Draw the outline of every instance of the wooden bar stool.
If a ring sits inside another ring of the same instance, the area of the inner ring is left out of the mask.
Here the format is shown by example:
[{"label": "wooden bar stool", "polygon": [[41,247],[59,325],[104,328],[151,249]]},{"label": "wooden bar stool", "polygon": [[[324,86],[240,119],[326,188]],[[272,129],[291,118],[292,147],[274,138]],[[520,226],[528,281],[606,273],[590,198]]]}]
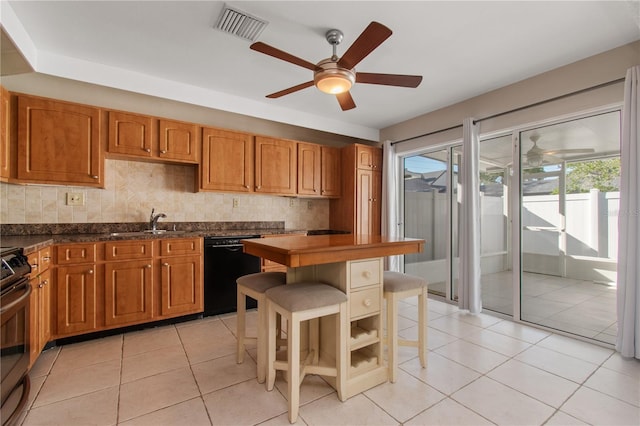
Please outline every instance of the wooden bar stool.
[{"label": "wooden bar stool", "polygon": [[[398,272],[384,271],[383,276],[383,289],[387,312],[387,326],[388,360],[389,376],[392,383],[396,381],[398,365],[398,346],[404,346],[417,347],[422,368],[426,368],[427,350],[427,298],[428,284],[425,279],[415,276]],[[412,296],[418,296],[418,341],[398,339],[398,301]]]},{"label": "wooden bar stool", "polygon": [[[286,273],[282,272],[262,272],[241,276],[237,280],[237,363],[244,363],[245,344],[256,342],[257,346],[257,379],[259,383],[264,383],[266,375],[267,333],[267,311],[265,303],[265,292],[270,289],[278,286],[282,286],[286,284]],[[257,337],[246,337],[246,322],[245,318],[246,308],[246,296],[253,298],[257,301],[257,311],[258,315],[257,328]]]},{"label": "wooden bar stool", "polygon": [[[346,383],[346,365],[348,332],[347,295],[331,285],[315,282],[306,282],[271,288],[266,293],[268,318],[267,390],[271,391],[275,385],[276,370],[288,371],[288,390],[289,420],[292,424],[297,420],[300,400],[300,386],[306,374],[313,374],[336,377],[336,389],[340,400],[344,401],[346,393],[342,390]],[[320,356],[319,318],[336,314],[335,330],[323,330],[323,335],[335,335],[335,363],[323,363]],[[287,319],[287,361],[276,360],[277,343],[276,338],[276,314]],[[303,360],[301,358],[301,343],[300,328],[301,322],[312,320],[309,329],[309,344]]]}]

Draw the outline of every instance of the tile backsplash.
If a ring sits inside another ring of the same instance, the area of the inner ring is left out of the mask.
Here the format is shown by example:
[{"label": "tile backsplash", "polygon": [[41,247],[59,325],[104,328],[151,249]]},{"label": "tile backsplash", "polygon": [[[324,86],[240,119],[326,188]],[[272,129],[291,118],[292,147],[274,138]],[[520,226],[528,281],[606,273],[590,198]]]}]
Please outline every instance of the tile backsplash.
[{"label": "tile backsplash", "polygon": [[[287,229],[318,229],[329,228],[329,200],[296,198],[266,195],[202,192],[194,192],[196,167],[190,166],[107,159],[105,163],[105,189],[69,186],[0,184],[0,224],[57,223],[143,222],[148,220],[152,208],[167,215],[166,220],[171,222],[258,221],[284,221]],[[85,200],[84,206],[70,206],[65,203],[67,192],[83,193]]]}]

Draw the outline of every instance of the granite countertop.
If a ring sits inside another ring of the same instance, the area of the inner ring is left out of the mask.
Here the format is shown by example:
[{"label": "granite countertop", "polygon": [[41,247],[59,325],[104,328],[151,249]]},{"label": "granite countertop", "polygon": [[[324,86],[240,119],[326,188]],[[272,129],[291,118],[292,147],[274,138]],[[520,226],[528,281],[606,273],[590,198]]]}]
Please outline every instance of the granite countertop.
[{"label": "granite countertop", "polygon": [[[148,224],[144,223],[100,224],[40,224],[0,225],[1,240],[0,247],[22,247],[27,254],[56,243],[65,243],[130,240],[230,236],[287,234],[306,233],[306,230],[292,229],[284,229],[284,222],[195,222],[169,223],[165,222],[161,228],[167,232],[157,234],[143,233]],[[172,231],[174,224],[176,231]]]}]

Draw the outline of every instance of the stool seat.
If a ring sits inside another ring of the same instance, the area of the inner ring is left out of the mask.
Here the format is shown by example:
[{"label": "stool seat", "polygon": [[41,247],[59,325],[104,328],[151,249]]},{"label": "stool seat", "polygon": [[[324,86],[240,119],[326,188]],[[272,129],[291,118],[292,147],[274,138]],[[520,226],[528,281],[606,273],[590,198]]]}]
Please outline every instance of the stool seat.
[{"label": "stool seat", "polygon": [[264,293],[271,288],[284,285],[286,282],[286,273],[282,272],[260,272],[241,276],[236,281],[237,284],[258,293]]},{"label": "stool seat", "polygon": [[[422,368],[426,368],[427,348],[427,300],[428,282],[423,278],[403,273],[391,271],[383,271],[383,292],[387,305],[387,333],[389,378],[392,383],[396,381],[398,366],[398,346],[406,346],[417,347]],[[402,339],[398,338],[398,302],[404,298],[418,296],[418,341]]]},{"label": "stool seat", "polygon": [[[292,424],[297,420],[300,401],[300,386],[306,374],[318,374],[324,376],[335,377],[335,386],[340,400],[344,401],[345,397],[347,344],[348,337],[347,298],[346,294],[338,289],[327,284],[316,282],[300,282],[272,288],[266,291],[265,296],[268,309],[268,325],[267,390],[272,391],[275,384],[276,370],[283,370],[288,372],[287,390],[289,413],[289,420]],[[331,319],[327,318],[327,323],[323,323],[323,336],[335,336],[335,342],[330,342],[335,349],[335,366],[320,360],[320,318],[330,316],[336,316],[332,326]],[[278,314],[287,322],[287,361],[276,360],[277,343],[276,338],[276,318]],[[308,346],[301,341],[301,323],[309,320]],[[301,351],[306,352],[305,356],[301,359]]]},{"label": "stool seat", "polygon": [[[267,325],[267,316],[265,302],[265,291],[279,286],[283,288],[286,283],[286,273],[282,272],[262,272],[245,275],[240,277],[236,280],[237,288],[237,363],[244,363],[245,345],[251,342],[257,342],[257,379],[259,383],[264,382],[266,377]],[[247,296],[253,298],[257,303],[258,318],[257,331],[257,337],[246,337],[246,322],[245,317]]]},{"label": "stool seat", "polygon": [[346,294],[336,288],[329,285],[313,282],[303,282],[292,285],[288,285],[272,288],[267,291],[266,295],[269,299],[290,312],[295,312],[304,311],[346,302],[347,298]]},{"label": "stool seat", "polygon": [[383,275],[384,291],[387,292],[401,292],[403,291],[421,288],[427,286],[427,281],[420,277],[393,271],[384,271]]}]

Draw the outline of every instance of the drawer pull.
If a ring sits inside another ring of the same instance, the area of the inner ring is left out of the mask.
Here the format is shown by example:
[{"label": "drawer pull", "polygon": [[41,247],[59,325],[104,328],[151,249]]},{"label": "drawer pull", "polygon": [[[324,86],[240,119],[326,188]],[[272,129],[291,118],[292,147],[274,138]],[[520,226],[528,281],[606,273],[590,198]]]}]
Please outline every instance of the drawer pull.
[{"label": "drawer pull", "polygon": [[92,270],[91,268],[88,272],[88,274],[93,274],[94,272],[93,268]]},{"label": "drawer pull", "polygon": [[42,283],[38,285],[38,288],[41,288],[45,285]]},{"label": "drawer pull", "polygon": [[162,266],[166,266],[166,267],[170,266],[170,264],[166,262],[162,264],[164,265]]},{"label": "drawer pull", "polygon": [[47,285],[48,284],[48,280],[44,280],[41,285],[42,286]]},{"label": "drawer pull", "polygon": [[161,150],[160,152],[161,154],[165,154],[168,152],[165,150]]},{"label": "drawer pull", "polygon": [[150,153],[151,151],[151,149],[150,148],[146,148],[145,150],[144,148],[144,151]]},{"label": "drawer pull", "polygon": [[146,267],[146,268],[150,268],[153,266],[151,264],[147,264]]},{"label": "drawer pull", "polygon": [[362,277],[368,278],[366,279],[371,278],[372,274],[371,271],[363,271],[362,275],[364,276]]},{"label": "drawer pull", "polygon": [[368,298],[363,300],[363,305],[366,307],[370,307],[372,304],[372,300]]},{"label": "drawer pull", "polygon": [[48,257],[43,257],[42,260],[45,261],[49,261],[50,259],[50,257],[46,256]]},{"label": "drawer pull", "polygon": [[99,179],[99,176],[97,175],[92,175],[91,178],[94,179]]},{"label": "drawer pull", "polygon": [[36,263],[32,264],[31,267],[32,271],[38,269],[38,264]]}]

